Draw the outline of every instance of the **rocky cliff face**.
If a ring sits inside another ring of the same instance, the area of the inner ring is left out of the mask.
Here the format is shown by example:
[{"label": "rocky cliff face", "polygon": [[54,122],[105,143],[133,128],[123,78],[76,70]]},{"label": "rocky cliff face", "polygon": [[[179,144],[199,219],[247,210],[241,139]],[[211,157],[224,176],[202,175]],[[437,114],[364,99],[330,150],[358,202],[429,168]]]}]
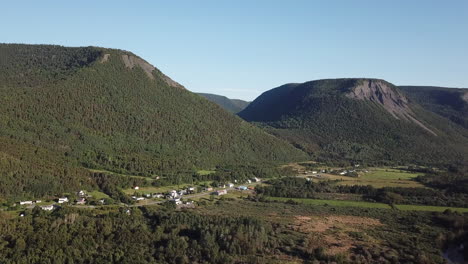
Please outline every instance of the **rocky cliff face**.
[{"label": "rocky cliff face", "polygon": [[367,100],[376,103],[380,105],[395,118],[405,120],[416,124],[432,134],[436,136],[436,133],[427,127],[421,122],[414,117],[415,115],[409,106],[409,100],[402,93],[389,83],[381,80],[370,80],[362,80],[358,85],[351,87],[351,91],[345,95],[346,97],[359,100]]},{"label": "rocky cliff face", "polygon": [[[154,74],[153,76],[153,71],[156,71],[167,84],[172,87],[180,88],[184,88],[182,85],[176,82],[164,74],[152,65],[144,60],[138,57],[124,54],[123,56],[122,54],[122,59],[126,67],[132,69],[136,66],[140,67],[147,75],[150,79],[155,79]],[[107,60],[104,56],[103,60]]]}]

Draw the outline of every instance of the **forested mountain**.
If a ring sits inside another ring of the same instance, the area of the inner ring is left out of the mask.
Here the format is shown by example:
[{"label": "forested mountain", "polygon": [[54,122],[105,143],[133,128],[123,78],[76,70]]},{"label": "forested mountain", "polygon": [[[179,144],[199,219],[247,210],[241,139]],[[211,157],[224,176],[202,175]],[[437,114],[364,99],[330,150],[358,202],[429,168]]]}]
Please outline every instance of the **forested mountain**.
[{"label": "forested mountain", "polygon": [[199,95],[204,97],[212,102],[216,103],[217,104],[221,107],[228,111],[233,113],[237,113],[241,111],[247,107],[249,103],[249,102],[238,99],[231,99],[224,96],[214,94],[202,93],[196,93]]},{"label": "forested mountain", "polygon": [[399,88],[403,90],[411,100],[419,104],[428,110],[447,118],[456,123],[468,129],[468,89],[446,88],[442,87],[422,86],[399,86]]},{"label": "forested mountain", "polygon": [[21,194],[33,196],[58,193],[95,185],[87,169],[92,168],[136,175],[152,175],[163,173],[185,171],[228,165],[264,166],[292,160],[302,160],[307,158],[306,154],[243,120],[222,110],[214,104],[190,92],[142,59],[127,51],[92,47],[74,48],[46,45],[0,44],[0,197]]},{"label": "forested mountain", "polygon": [[307,82],[300,84],[287,84],[263,93],[238,115],[246,120],[256,123],[272,133],[289,141],[309,153],[313,153],[318,159],[358,161],[363,162],[446,164],[466,160],[468,153],[468,131],[450,120],[427,110],[397,87],[383,80],[371,79],[330,79]]}]

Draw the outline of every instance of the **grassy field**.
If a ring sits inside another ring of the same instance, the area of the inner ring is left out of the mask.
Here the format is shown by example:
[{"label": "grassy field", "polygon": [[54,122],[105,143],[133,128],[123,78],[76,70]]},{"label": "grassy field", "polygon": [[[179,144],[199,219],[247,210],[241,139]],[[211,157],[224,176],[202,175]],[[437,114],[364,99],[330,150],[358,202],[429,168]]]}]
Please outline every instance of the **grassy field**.
[{"label": "grassy field", "polygon": [[[352,207],[373,208],[377,208],[392,209],[388,204],[357,201],[330,200],[322,200],[302,198],[297,198],[275,197],[267,197],[268,200],[273,200],[285,202],[285,201],[292,200],[301,203],[315,205],[323,205],[342,207]],[[441,206],[435,206],[413,205],[395,205],[399,210],[408,211],[421,211],[438,212],[442,212],[447,209],[451,209],[453,211],[464,212],[468,212],[468,208],[445,207]]]},{"label": "grassy field", "polygon": [[400,170],[387,168],[370,168],[368,173],[360,172],[359,175],[361,177],[352,177],[336,175],[328,174],[321,174],[327,179],[336,180],[340,180],[339,184],[346,185],[371,185],[377,188],[386,187],[424,187],[423,185],[413,179],[422,174],[412,173]]}]

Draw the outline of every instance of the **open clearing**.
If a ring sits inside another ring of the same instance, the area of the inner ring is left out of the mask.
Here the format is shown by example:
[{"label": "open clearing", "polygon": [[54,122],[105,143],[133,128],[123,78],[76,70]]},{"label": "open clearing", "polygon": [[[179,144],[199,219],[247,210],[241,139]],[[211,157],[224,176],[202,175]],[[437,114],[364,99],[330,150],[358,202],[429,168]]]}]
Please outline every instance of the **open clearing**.
[{"label": "open clearing", "polygon": [[[315,205],[327,206],[348,207],[378,208],[388,209],[392,209],[388,204],[380,203],[367,202],[357,201],[329,200],[322,200],[302,198],[271,197],[267,197],[268,200],[284,202],[290,200],[301,203]],[[464,212],[468,212],[468,208],[447,207],[439,206],[410,205],[396,205],[397,209],[405,211],[421,211],[438,212],[442,212],[448,209],[453,211]]]},{"label": "open clearing", "polygon": [[418,173],[412,173],[400,170],[387,168],[370,168],[368,172],[359,172],[359,177],[353,177],[336,175],[328,174],[322,174],[324,179],[337,180],[341,181],[337,184],[344,185],[371,185],[376,188],[387,187],[423,187],[425,186],[413,179],[422,174]]}]

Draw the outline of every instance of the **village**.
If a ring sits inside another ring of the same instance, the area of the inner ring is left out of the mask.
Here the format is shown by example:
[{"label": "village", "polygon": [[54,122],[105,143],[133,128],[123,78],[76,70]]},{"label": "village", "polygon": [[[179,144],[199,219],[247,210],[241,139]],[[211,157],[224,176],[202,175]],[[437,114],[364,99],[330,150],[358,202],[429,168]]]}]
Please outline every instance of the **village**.
[{"label": "village", "polygon": [[[156,204],[161,204],[166,202],[173,203],[179,208],[191,208],[195,207],[194,199],[206,196],[222,196],[227,194],[231,191],[242,191],[252,192],[255,185],[261,183],[261,178],[254,177],[241,184],[237,185],[231,182],[227,183],[218,184],[214,187],[204,185],[192,186],[188,186],[163,192],[150,192],[144,191],[144,187],[136,186],[130,187],[135,192],[129,196],[134,202],[134,204],[128,204],[120,203],[121,206],[129,207],[142,206]],[[103,206],[108,205],[106,198],[94,199],[93,195],[84,190],[79,190],[73,195],[65,195],[48,201],[36,200],[24,200],[17,203],[22,209],[32,209],[37,207],[45,211],[51,211],[65,205],[76,207],[93,208],[97,206]],[[25,216],[25,212],[21,212],[19,216],[21,217]],[[87,202],[92,198],[94,202],[91,204]],[[233,182],[237,183],[237,179]]]}]

